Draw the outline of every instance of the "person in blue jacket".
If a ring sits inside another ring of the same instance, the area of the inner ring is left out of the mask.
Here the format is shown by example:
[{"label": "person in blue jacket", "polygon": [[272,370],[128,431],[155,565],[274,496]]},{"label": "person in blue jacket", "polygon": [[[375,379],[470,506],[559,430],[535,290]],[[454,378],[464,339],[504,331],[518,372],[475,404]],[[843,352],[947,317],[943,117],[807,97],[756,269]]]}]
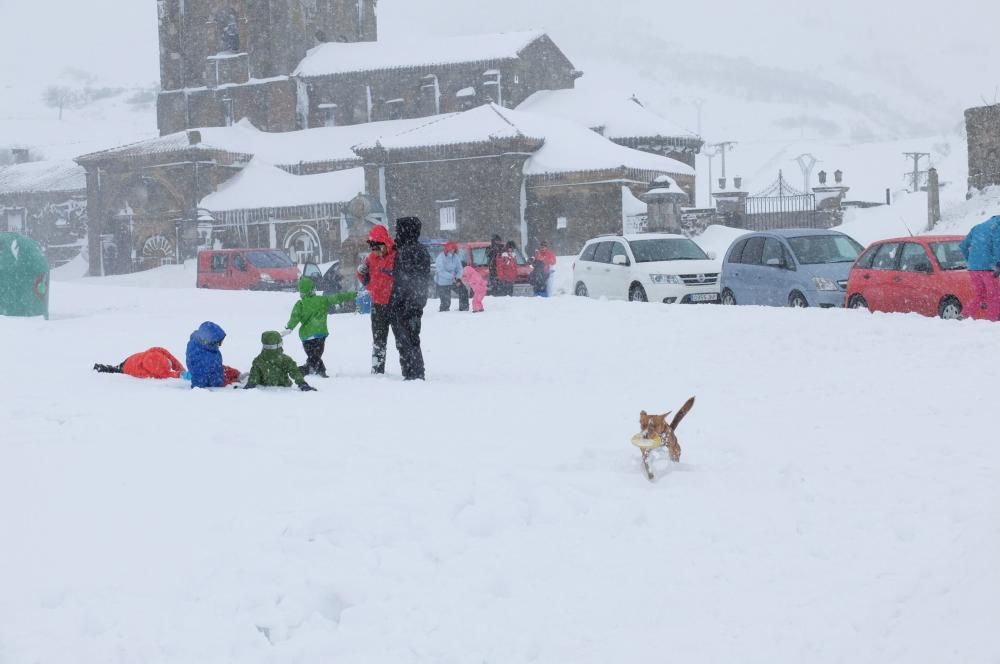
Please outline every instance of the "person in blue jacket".
[{"label": "person in blue jacket", "polygon": [[444,246],[442,253],[438,255],[435,261],[435,279],[438,296],[440,300],[439,311],[449,311],[451,306],[451,299],[452,291],[458,292],[459,298],[459,311],[468,311],[469,305],[468,288],[461,282],[464,265],[460,256],[457,243],[448,241]]},{"label": "person in blue jacket", "polygon": [[969,316],[977,315],[982,310],[986,319],[993,321],[1000,319],[1000,285],[997,280],[1000,275],[1000,216],[995,216],[973,227],[960,245],[960,249],[967,262],[967,268],[976,296],[969,308]]},{"label": "person in blue jacket", "polygon": [[220,347],[226,336],[225,331],[218,325],[212,322],[204,322],[197,330],[192,333],[186,351],[186,362],[190,375],[192,388],[225,387],[224,369]]}]

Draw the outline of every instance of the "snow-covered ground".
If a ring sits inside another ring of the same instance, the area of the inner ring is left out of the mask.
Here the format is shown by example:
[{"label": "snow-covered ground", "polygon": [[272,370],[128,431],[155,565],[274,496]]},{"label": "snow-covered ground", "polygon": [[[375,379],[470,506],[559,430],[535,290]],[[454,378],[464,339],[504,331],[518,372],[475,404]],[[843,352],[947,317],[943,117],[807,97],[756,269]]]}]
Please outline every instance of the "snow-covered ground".
[{"label": "snow-covered ground", "polygon": [[[486,314],[438,313],[431,304],[424,320],[428,383],[402,383],[393,351],[388,378],[368,376],[369,320],[353,315],[333,317],[326,359],[336,377],[312,381],[321,391],[190,391],[182,381],[149,382],[92,373],[93,362],[118,362],[131,352],[162,344],[182,356],[187,336],[202,320],[215,320],[230,332],[222,350],[228,363],[245,370],[258,350],[260,332],[284,324],[294,295],[125,286],[104,279],[54,283],[51,321],[0,318],[5,376],[0,385],[0,522],[3,528],[0,606],[0,663],[262,662],[822,662],[993,663],[1000,659],[1000,493],[994,386],[1000,383],[1000,366],[988,361],[1000,341],[998,325],[846,311],[639,305],[572,298],[488,300]],[[680,428],[683,463],[657,462],[658,481],[647,483],[629,438],[637,429],[638,410],[673,410],[693,394],[698,403]],[[301,347],[290,340],[288,351],[301,361]]]}]

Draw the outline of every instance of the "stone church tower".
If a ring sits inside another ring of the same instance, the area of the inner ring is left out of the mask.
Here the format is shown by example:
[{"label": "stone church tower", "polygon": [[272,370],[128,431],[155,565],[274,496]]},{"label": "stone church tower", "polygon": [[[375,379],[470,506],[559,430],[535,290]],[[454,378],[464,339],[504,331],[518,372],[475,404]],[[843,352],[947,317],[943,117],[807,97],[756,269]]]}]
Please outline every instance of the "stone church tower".
[{"label": "stone church tower", "polygon": [[[238,106],[241,95],[212,95],[213,99],[180,100],[178,91],[199,92],[224,86],[248,84],[259,86],[270,79],[290,76],[310,48],[324,42],[352,42],[375,41],[377,37],[376,0],[157,0],[159,27],[161,93],[158,105],[161,134],[192,127],[228,124],[232,117],[226,117],[235,96]],[[296,127],[280,127],[265,121],[271,130],[292,129]],[[284,91],[269,91],[264,95],[287,96]],[[216,113],[209,112],[206,102],[221,109]],[[280,99],[268,100],[259,101],[281,103]]]}]

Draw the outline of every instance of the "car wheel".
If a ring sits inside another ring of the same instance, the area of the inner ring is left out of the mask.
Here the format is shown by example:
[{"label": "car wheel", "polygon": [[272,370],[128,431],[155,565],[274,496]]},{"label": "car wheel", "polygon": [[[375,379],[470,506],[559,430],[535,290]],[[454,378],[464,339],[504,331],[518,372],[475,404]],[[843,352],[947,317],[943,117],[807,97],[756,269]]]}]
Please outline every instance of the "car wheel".
[{"label": "car wheel", "polygon": [[962,306],[958,299],[951,297],[946,297],[941,303],[939,307],[939,316],[943,319],[952,320],[961,318]]},{"label": "car wheel", "polygon": [[804,296],[798,291],[793,291],[789,297],[788,303],[790,307],[797,308],[808,308],[808,303]]},{"label": "car wheel", "polygon": [[866,309],[870,310],[869,306],[865,298],[860,295],[856,294],[850,297],[848,304],[848,308],[853,309]]},{"label": "car wheel", "polygon": [[589,296],[588,295],[588,290],[583,282],[578,282],[575,288],[575,296],[585,297]]},{"label": "car wheel", "polygon": [[628,300],[634,302],[647,302],[648,300],[645,290],[641,284],[633,284],[629,291]]},{"label": "car wheel", "polygon": [[736,299],[733,293],[730,289],[726,288],[723,292],[721,298],[721,303],[724,305],[736,305],[737,303]]}]

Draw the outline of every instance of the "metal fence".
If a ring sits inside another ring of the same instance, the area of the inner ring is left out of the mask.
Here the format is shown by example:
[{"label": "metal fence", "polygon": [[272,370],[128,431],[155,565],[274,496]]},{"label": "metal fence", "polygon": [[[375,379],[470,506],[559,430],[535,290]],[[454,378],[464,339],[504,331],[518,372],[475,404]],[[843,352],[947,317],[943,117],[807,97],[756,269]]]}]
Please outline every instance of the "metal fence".
[{"label": "metal fence", "polygon": [[815,195],[795,189],[783,178],[783,174],[779,171],[778,179],[769,187],[756,195],[747,197],[744,224],[747,229],[753,231],[763,231],[784,228],[797,227],[827,229],[831,223],[829,216],[818,213]]}]

